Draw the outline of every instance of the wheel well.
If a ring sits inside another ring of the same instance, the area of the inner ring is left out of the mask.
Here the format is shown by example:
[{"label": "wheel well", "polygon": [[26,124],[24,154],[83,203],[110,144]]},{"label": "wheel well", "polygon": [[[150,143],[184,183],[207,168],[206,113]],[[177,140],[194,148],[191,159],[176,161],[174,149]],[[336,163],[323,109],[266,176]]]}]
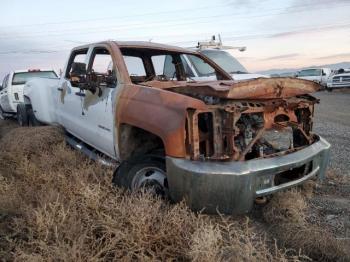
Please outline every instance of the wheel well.
[{"label": "wheel well", "polygon": [[31,104],[31,101],[29,97],[24,95],[23,98],[24,96],[24,104],[29,105]]},{"label": "wheel well", "polygon": [[121,160],[125,160],[135,155],[146,154],[153,153],[163,155],[165,154],[165,148],[162,139],[158,136],[150,132],[140,128],[131,125],[125,124],[121,124],[119,132],[120,136],[119,137],[119,151]]}]

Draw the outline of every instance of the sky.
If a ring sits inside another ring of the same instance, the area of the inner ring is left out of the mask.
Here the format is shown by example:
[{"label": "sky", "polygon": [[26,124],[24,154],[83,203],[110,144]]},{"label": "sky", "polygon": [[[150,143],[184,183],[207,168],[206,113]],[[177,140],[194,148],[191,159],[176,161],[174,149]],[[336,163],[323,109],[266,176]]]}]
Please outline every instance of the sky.
[{"label": "sky", "polygon": [[208,40],[213,35],[220,34],[224,45],[247,46],[247,51],[230,50],[231,54],[237,58],[249,71],[254,72],[277,68],[295,68],[307,66],[350,61],[350,0],[205,0],[179,0],[175,1],[157,0],[140,1],[132,0],[125,1],[111,0],[96,1],[80,0],[71,1],[63,0],[58,1],[36,0],[27,1],[19,0],[0,0],[0,81],[9,70],[36,68],[51,68],[58,70],[63,68],[71,48],[82,44],[111,39],[120,40],[137,40],[157,42],[186,47],[195,46],[198,41]]}]

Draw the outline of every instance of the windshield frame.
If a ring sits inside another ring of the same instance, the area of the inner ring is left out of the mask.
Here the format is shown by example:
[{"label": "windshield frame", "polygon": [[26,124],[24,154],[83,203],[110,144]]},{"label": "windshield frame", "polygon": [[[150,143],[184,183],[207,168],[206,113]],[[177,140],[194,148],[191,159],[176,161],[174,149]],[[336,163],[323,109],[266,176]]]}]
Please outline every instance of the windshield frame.
[{"label": "windshield frame", "polygon": [[[125,46],[126,47],[121,46],[120,49],[122,57],[127,55],[130,56],[142,57],[144,61],[145,68],[148,67],[146,70],[147,76],[145,81],[149,81],[153,80],[152,75],[156,77],[154,68],[151,62],[152,66],[149,65],[149,60],[150,62],[152,56],[159,55],[174,55],[174,57],[178,56],[180,58],[181,55],[192,55],[197,57],[202,60],[206,63],[213,68],[217,76],[217,81],[224,80],[233,80],[231,76],[223,69],[210,59],[204,55],[196,51],[192,51],[184,49],[183,51],[175,51],[171,49],[164,49],[148,47],[145,46],[141,47],[134,47],[136,46],[131,47]],[[178,81],[188,81],[188,76],[186,75],[186,71],[183,64],[181,62],[182,68],[180,71],[181,76],[177,77]],[[124,58],[123,60],[126,72],[128,72],[127,66],[125,63]],[[128,77],[131,83],[133,83],[130,74]],[[172,79],[168,80],[163,81],[172,81]]]}]

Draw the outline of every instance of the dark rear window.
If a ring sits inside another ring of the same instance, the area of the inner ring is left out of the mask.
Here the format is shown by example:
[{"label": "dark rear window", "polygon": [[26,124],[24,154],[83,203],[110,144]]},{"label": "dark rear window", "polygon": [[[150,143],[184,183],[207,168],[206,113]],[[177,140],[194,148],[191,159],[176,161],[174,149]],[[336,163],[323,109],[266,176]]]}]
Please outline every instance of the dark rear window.
[{"label": "dark rear window", "polygon": [[53,71],[32,71],[34,72],[29,72],[15,73],[12,80],[12,85],[21,85],[26,83],[29,79],[34,77],[49,78],[57,78],[57,76],[55,72]]}]

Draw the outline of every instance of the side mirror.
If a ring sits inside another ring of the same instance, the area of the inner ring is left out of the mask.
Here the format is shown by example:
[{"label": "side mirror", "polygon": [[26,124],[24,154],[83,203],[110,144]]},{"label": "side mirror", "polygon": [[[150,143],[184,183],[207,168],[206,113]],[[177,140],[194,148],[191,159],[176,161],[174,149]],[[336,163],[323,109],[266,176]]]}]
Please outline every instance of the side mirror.
[{"label": "side mirror", "polygon": [[86,82],[86,74],[87,76],[86,64],[84,63],[73,62],[71,68],[70,77],[70,81],[72,85],[72,86],[82,88],[83,90],[82,85],[84,85]]},{"label": "side mirror", "polygon": [[109,87],[113,88],[115,85],[117,81],[117,79],[115,75],[109,75],[111,76],[107,76],[106,75],[105,80],[107,87]]},{"label": "side mirror", "polygon": [[0,92],[3,88],[2,85],[0,85]]},{"label": "side mirror", "polygon": [[326,76],[326,73],[324,72],[322,72],[322,76]]}]

